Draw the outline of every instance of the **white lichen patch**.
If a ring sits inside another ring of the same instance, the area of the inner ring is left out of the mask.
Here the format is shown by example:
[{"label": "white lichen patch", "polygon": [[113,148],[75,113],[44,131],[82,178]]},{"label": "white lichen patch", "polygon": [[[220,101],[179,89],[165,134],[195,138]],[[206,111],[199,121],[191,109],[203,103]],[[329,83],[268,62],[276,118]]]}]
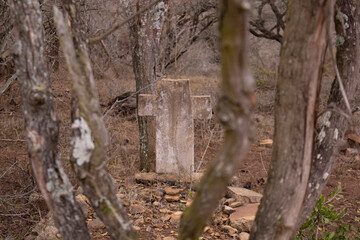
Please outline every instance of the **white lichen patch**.
[{"label": "white lichen patch", "polygon": [[91,135],[91,131],[86,121],[81,117],[79,118],[81,119],[76,119],[72,125],[72,127],[73,131],[77,131],[72,140],[72,143],[74,147],[72,156],[76,159],[76,164],[80,166],[86,162],[89,162],[93,151],[95,146],[94,145]]},{"label": "white lichen patch", "polygon": [[324,132],[324,128],[322,128],[318,136],[319,143],[321,144],[321,143],[324,139],[326,135],[325,130]]},{"label": "white lichen patch", "polygon": [[323,175],[323,179],[326,180],[328,178],[329,174],[330,173],[325,172]]},{"label": "white lichen patch", "polygon": [[332,115],[330,111],[328,111],[324,114],[321,124],[322,128],[323,126],[330,127],[331,124],[330,119],[331,115]]},{"label": "white lichen patch", "polygon": [[334,133],[334,138],[333,136],[334,140],[338,140],[338,137],[339,133],[337,128],[335,128]]},{"label": "white lichen patch", "polygon": [[45,138],[43,136],[39,135],[37,131],[31,130],[29,131],[28,132],[27,136],[30,140],[31,144],[31,151],[36,152],[40,151],[43,147],[45,143]]}]

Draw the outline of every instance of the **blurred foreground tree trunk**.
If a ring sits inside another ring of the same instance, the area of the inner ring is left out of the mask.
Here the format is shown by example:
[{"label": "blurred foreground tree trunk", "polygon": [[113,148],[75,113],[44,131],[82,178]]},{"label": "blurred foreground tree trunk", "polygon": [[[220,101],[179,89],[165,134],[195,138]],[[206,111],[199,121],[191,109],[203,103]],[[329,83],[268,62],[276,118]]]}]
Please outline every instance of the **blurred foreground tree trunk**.
[{"label": "blurred foreground tree trunk", "polygon": [[251,75],[247,62],[247,57],[248,43],[247,37],[248,27],[248,19],[250,4],[247,0],[222,0],[220,30],[221,28],[221,52],[222,74],[222,96],[219,100],[217,112],[219,120],[222,122],[225,132],[224,144],[217,158],[209,167],[201,180],[199,188],[191,205],[184,213],[181,219],[179,234],[179,240],[189,240],[198,239],[204,227],[212,215],[213,210],[218,206],[218,202],[225,192],[226,187],[242,160],[247,154],[250,143],[251,125],[250,115],[254,102],[254,81]]},{"label": "blurred foreground tree trunk", "polygon": [[[308,214],[310,213],[324,188],[329,177],[336,159],[338,155],[339,149],[352,116],[346,110],[346,105],[339,85],[339,81],[336,77],[332,84],[330,95],[328,101],[328,108],[321,119],[319,133],[315,139],[315,144],[309,181],[301,217],[299,221],[299,225],[304,222]],[[337,43],[336,62],[348,100],[352,103],[358,88],[360,76],[360,50],[359,39],[360,35],[358,9],[360,5],[360,0],[336,0],[335,25]]]},{"label": "blurred foreground tree trunk", "polygon": [[[73,160],[73,164],[79,180],[85,194],[90,201],[96,213],[104,223],[112,239],[125,239],[123,240],[137,239],[135,230],[133,228],[126,211],[121,201],[118,197],[110,176],[105,168],[106,164],[106,151],[108,143],[108,137],[106,128],[103,120],[94,78],[91,66],[84,32],[81,27],[76,5],[74,0],[63,0],[65,13],[66,17],[64,18],[61,12],[55,7],[54,14],[58,33],[70,76],[73,81],[73,88],[72,123],[73,137],[72,141],[73,147],[72,156]],[[71,25],[71,33],[68,26]]]},{"label": "blurred foreground tree trunk", "polygon": [[281,56],[278,74],[276,98],[275,103],[275,132],[272,159],[268,180],[255,222],[252,229],[250,239],[265,240],[270,239],[279,240],[292,239],[297,229],[297,224],[300,217],[308,182],[313,151],[313,145],[316,110],[316,106],[321,78],[321,67],[324,59],[328,36],[328,27],[330,23],[333,5],[332,0],[319,1],[309,0],[290,0],[288,7],[285,32],[282,41]]},{"label": "blurred foreground tree trunk", "polygon": [[[157,77],[163,75],[164,68],[162,64],[158,62],[159,46],[165,14],[167,7],[166,1],[160,1],[159,3],[144,13],[137,16],[129,25],[132,51],[133,69],[135,75],[136,85],[136,92],[143,93],[155,94]],[[138,116],[138,120],[140,143],[140,171],[155,171],[156,154],[155,145],[155,122],[154,117],[142,116]],[[144,6],[151,4],[152,0],[137,0],[135,10],[134,12],[130,11],[132,15],[139,11]],[[130,5],[127,9],[131,9]]]},{"label": "blurred foreground tree trunk", "polygon": [[15,0],[10,3],[15,20],[14,22],[17,42],[16,45],[16,65],[19,71],[19,81],[21,86],[28,150],[34,175],[36,179],[37,183],[52,214],[57,227],[61,234],[63,239],[69,240],[74,239],[90,239],[84,217],[81,208],[75,200],[71,184],[63,170],[57,155],[57,148],[59,128],[53,105],[53,100],[51,92],[51,82],[48,68],[44,58],[44,37],[42,25],[42,19],[38,1],[34,0],[24,1]]}]

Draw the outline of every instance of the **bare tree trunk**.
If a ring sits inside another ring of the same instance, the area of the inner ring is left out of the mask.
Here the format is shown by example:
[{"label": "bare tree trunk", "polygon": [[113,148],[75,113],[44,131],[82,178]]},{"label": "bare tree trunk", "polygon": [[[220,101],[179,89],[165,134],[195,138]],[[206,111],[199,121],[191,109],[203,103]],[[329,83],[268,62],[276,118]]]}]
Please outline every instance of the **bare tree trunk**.
[{"label": "bare tree trunk", "polygon": [[254,102],[254,97],[253,92],[254,86],[254,82],[247,63],[247,55],[248,45],[247,43],[248,19],[250,3],[245,0],[227,0],[223,2],[221,14],[221,29],[222,39],[221,43],[222,81],[223,95],[220,99],[218,105],[218,117],[224,126],[225,130],[225,137],[224,144],[217,158],[210,166],[201,180],[200,186],[195,198],[191,205],[184,213],[180,223],[179,240],[185,240],[198,239],[205,225],[209,220],[214,209],[218,206],[218,202],[225,192],[226,187],[235,171],[248,152],[251,124],[250,115]]},{"label": "bare tree trunk", "polygon": [[[163,23],[165,3],[161,1],[157,5],[141,15],[138,16],[135,20],[130,23],[130,33],[132,49],[133,69],[135,75],[136,85],[136,90],[144,93],[155,94],[157,76],[162,74],[160,66],[164,65],[158,62],[158,45],[160,41]],[[138,116],[138,120],[140,140],[140,171],[155,171],[156,153],[155,144],[155,122],[154,117],[150,117]],[[136,13],[143,6],[147,5],[152,1],[148,0],[138,0],[136,6]],[[164,8],[159,8],[160,4],[164,6]]]},{"label": "bare tree trunk", "polygon": [[[84,32],[81,28],[76,6],[74,0],[63,0],[65,12],[68,16],[65,19],[58,9],[54,7],[54,15],[58,33],[70,75],[73,80],[74,98],[72,109],[73,125],[72,123],[73,134],[73,138],[72,142],[74,147],[72,154],[76,173],[86,196],[88,197],[95,211],[105,225],[112,239],[125,239],[123,240],[137,239],[136,234],[129,219],[125,209],[121,201],[117,196],[111,178],[105,168],[106,162],[106,151],[108,143],[108,138],[99,103],[98,96],[90,62]],[[67,23],[70,22],[72,27],[72,37]]]},{"label": "bare tree trunk", "polygon": [[19,71],[19,81],[21,85],[24,113],[29,155],[32,167],[36,180],[49,208],[52,213],[56,224],[61,234],[63,239],[90,239],[84,217],[80,207],[75,200],[72,190],[72,186],[64,172],[59,161],[56,157],[57,153],[58,131],[58,121],[53,106],[53,101],[51,93],[49,72],[43,56],[44,50],[42,19],[38,1],[34,0],[24,1],[19,1],[15,0],[11,2],[11,6],[15,19],[14,23],[17,37],[17,43],[16,64]]},{"label": "bare tree trunk", "polygon": [[[328,106],[329,110],[322,117],[318,136],[315,139],[315,143],[310,176],[303,208],[299,223],[304,222],[307,216],[313,208],[327,182],[338,154],[340,143],[343,138],[350,119],[340,111],[346,109],[345,103],[339,87],[339,82],[337,78],[333,82],[328,102]],[[360,1],[348,0],[336,0],[337,10],[335,14],[335,26],[338,40],[337,44],[336,61],[349,102],[353,102],[358,86],[358,81],[360,77],[360,64],[359,25],[358,8]]]},{"label": "bare tree trunk", "polygon": [[324,58],[327,41],[327,30],[329,22],[332,18],[331,14],[333,5],[331,0],[320,1],[308,0],[289,0],[287,16],[280,61],[275,106],[275,132],[272,159],[268,180],[250,237],[251,240],[265,240],[269,239],[284,240],[292,239],[297,229],[298,220],[300,216],[309,177],[313,150],[313,145],[316,103],[320,84],[321,65]]}]

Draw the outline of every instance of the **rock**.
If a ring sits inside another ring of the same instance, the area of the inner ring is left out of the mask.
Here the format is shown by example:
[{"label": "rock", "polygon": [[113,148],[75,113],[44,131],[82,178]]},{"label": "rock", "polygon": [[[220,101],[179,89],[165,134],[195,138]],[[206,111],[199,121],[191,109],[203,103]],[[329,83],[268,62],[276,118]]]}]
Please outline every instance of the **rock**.
[{"label": "rock", "polygon": [[176,238],[172,237],[167,237],[163,238],[163,240],[176,240]]},{"label": "rock", "polygon": [[85,217],[87,218],[91,210],[91,207],[89,201],[86,196],[82,195],[84,194],[80,194],[75,197],[76,200],[79,204],[82,210]]},{"label": "rock", "polygon": [[241,232],[250,232],[252,226],[254,222],[256,213],[258,209],[259,204],[249,204],[245,205],[235,209],[236,211],[230,215],[230,225],[235,228]]},{"label": "rock", "polygon": [[232,198],[237,199],[235,200],[243,204],[246,203],[260,203],[261,197],[262,199],[262,194],[249,190],[245,188],[235,187],[227,187],[227,195],[228,195]]},{"label": "rock", "polygon": [[231,208],[235,208],[239,207],[243,205],[243,203],[239,202],[234,202],[229,205]]},{"label": "rock", "polygon": [[92,230],[93,231],[105,228],[105,226],[102,221],[98,218],[94,218],[96,219],[93,219],[89,221],[87,221],[88,226],[89,230]]},{"label": "rock", "polygon": [[235,209],[231,207],[224,205],[223,212],[223,213],[227,214],[231,214],[236,211],[235,210]]},{"label": "rock", "polygon": [[271,147],[273,143],[273,140],[271,139],[265,139],[261,141],[260,140],[260,145],[265,145],[263,146]]},{"label": "rock", "polygon": [[230,226],[226,225],[224,225],[223,227],[222,225],[222,230],[227,233],[232,237],[236,236],[238,232],[238,230]]},{"label": "rock", "polygon": [[165,222],[165,221],[169,221],[171,219],[171,215],[166,215],[162,217],[161,216],[161,220]]},{"label": "rock", "polygon": [[165,198],[166,201],[169,202],[176,202],[180,201],[180,196],[179,195],[175,196],[166,195]]},{"label": "rock", "polygon": [[346,155],[349,156],[355,156],[359,154],[359,151],[357,149],[353,148],[347,148],[346,151]]},{"label": "rock", "polygon": [[145,208],[142,206],[137,204],[133,204],[130,208],[129,212],[132,214],[138,214],[143,213],[145,212]]},{"label": "rock", "polygon": [[184,192],[184,189],[176,189],[169,187],[167,187],[164,189],[166,193],[167,194],[172,196],[180,194],[183,190]]},{"label": "rock", "polygon": [[153,205],[157,207],[161,205],[160,204],[158,201],[154,201],[153,204]]},{"label": "rock", "polygon": [[54,226],[46,226],[44,230],[41,232],[39,234],[35,239],[36,240],[56,240],[58,239],[56,235],[58,234],[58,229]]},{"label": "rock", "polygon": [[135,179],[137,183],[150,184],[162,182],[161,183],[175,184],[179,182],[181,182],[186,183],[188,186],[192,183],[197,183],[199,182],[202,175],[202,173],[194,173],[192,177],[188,175],[168,174],[147,173],[139,173],[135,174]]},{"label": "rock", "polygon": [[224,201],[224,205],[229,205],[234,202],[237,201],[233,198],[229,198]]},{"label": "rock", "polygon": [[261,152],[266,150],[266,148],[260,147],[251,147],[251,151],[254,152]]},{"label": "rock", "polygon": [[171,215],[171,217],[170,221],[173,223],[179,223],[182,215],[184,213],[180,211],[178,211],[174,213]]},{"label": "rock", "polygon": [[242,240],[249,240],[250,235],[248,234],[250,233],[245,232],[241,232],[239,235],[239,239]]},{"label": "rock", "polygon": [[144,224],[144,219],[142,218],[137,219],[135,220],[133,225],[135,226],[139,226],[140,224]]}]

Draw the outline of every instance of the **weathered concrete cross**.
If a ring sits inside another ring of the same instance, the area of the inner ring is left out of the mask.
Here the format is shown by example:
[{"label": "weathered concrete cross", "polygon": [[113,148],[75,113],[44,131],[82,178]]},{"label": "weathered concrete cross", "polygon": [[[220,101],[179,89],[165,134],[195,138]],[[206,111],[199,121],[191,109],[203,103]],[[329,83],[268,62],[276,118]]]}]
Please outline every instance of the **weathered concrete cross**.
[{"label": "weathered concrete cross", "polygon": [[192,174],[194,170],[194,125],[193,118],[202,119],[210,119],[212,114],[211,104],[209,95],[199,96],[191,96],[189,80],[180,80],[164,79],[159,82],[157,95],[145,94],[140,94],[138,98],[138,114],[141,116],[156,116],[156,173]]}]

